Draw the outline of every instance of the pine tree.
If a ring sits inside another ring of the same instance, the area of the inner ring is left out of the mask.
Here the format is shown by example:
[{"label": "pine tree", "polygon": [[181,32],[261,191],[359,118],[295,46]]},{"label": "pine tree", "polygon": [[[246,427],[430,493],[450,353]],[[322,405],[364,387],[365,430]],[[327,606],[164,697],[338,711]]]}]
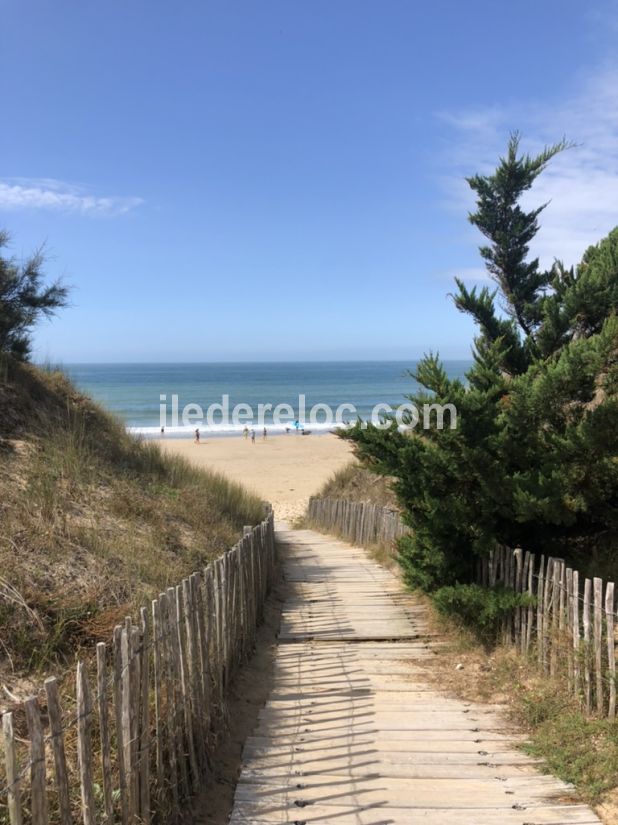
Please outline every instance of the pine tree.
[{"label": "pine tree", "polygon": [[[58,282],[43,287],[43,275],[42,270],[44,259],[42,252],[38,252],[21,265],[13,259],[0,256],[0,353],[8,354],[20,360],[27,360],[30,354],[32,339],[32,329],[41,316],[50,316],[58,309],[66,305],[68,293],[67,288]],[[0,230],[0,250],[8,244],[8,234]]]},{"label": "pine tree", "polygon": [[548,272],[541,269],[538,259],[529,260],[529,246],[537,231],[544,204],[526,213],[519,201],[553,157],[569,146],[564,140],[533,157],[519,153],[519,136],[513,136],[493,175],[471,177],[467,181],[477,196],[477,209],[469,218],[489,242],[479,248],[495,288],[469,289],[458,279],[455,306],[473,317],[480,332],[474,340],[474,362],[465,383],[449,379],[436,355],[425,356],[412,375],[422,389],[408,398],[418,406],[428,402],[457,405],[458,429],[398,431],[393,421],[387,429],[355,427],[344,436],[353,441],[358,457],[376,471],[395,477],[395,490],[413,535],[401,541],[400,556],[408,581],[429,591],[454,582],[472,581],[475,561],[499,542],[572,557],[606,545],[618,527],[618,319],[618,229],[586,252],[579,266],[568,270],[558,262]]}]

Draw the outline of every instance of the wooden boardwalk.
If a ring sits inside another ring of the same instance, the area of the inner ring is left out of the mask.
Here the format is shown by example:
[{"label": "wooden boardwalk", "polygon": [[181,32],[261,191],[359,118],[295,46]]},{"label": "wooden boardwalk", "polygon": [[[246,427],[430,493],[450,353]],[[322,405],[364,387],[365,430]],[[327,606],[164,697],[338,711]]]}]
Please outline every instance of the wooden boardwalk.
[{"label": "wooden boardwalk", "polygon": [[268,823],[383,825],[390,823],[436,825],[584,825],[600,822],[587,806],[567,803],[572,788],[537,771],[533,761],[514,748],[514,740],[493,708],[448,698],[427,684],[418,663],[431,656],[422,609],[402,589],[397,580],[358,549],[314,532],[282,530],[277,534],[290,590],[284,608],[272,690],[254,735],[246,742],[231,824]]}]

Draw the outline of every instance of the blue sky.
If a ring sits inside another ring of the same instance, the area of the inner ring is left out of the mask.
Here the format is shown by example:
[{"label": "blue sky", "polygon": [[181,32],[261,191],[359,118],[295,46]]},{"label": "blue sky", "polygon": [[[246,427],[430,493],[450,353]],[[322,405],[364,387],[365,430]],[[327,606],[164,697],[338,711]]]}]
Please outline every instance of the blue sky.
[{"label": "blue sky", "polygon": [[12,233],[11,252],[20,258],[45,241],[50,258],[46,270],[73,285],[72,306],[36,333],[37,357],[61,361],[107,361],[413,358],[432,348],[448,358],[469,356],[473,327],[448,300],[454,274],[482,281],[475,231],[465,221],[470,202],[462,176],[491,167],[512,129],[522,129],[527,150],[566,135],[581,145],[557,161],[531,198],[552,199],[535,249],[547,264],[556,256],[575,263],[585,247],[618,223],[618,4],[564,0],[418,3],[411,0],[263,0],[256,2],[189,0],[179,4],[137,0],[79,3],[62,0],[0,0],[0,89],[4,112],[0,137],[0,225]]}]

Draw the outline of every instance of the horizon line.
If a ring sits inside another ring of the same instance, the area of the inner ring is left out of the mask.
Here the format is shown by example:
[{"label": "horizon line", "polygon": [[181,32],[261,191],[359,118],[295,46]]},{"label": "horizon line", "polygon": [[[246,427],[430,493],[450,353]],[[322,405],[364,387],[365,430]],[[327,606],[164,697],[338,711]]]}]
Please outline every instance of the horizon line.
[{"label": "horizon line", "polygon": [[[272,364],[298,364],[302,363],[311,364],[385,363],[395,363],[418,362],[426,356],[418,356],[406,358],[350,358],[340,359],[330,358],[324,359],[308,358],[286,359],[216,360],[212,361],[192,360],[173,360],[117,361],[113,360],[107,361],[77,361],[57,359],[47,359],[31,361],[36,366],[41,367],[84,366],[129,366],[162,365],[240,365],[253,364],[257,365]],[[440,359],[445,362],[473,362],[473,357],[444,357]]]}]

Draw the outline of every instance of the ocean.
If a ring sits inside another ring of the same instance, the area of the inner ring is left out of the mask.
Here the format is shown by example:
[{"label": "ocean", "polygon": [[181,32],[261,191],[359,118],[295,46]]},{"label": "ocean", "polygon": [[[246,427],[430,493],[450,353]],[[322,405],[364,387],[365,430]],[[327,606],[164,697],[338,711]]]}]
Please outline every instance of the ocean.
[{"label": "ocean", "polygon": [[[270,434],[303,428],[317,433],[332,430],[333,420],[328,418],[325,406],[311,412],[314,405],[326,405],[334,414],[341,403],[354,406],[339,413],[339,421],[376,418],[375,405],[388,404],[394,409],[405,402],[405,396],[416,389],[416,382],[406,373],[417,365],[414,361],[358,362],[226,363],[70,364],[62,366],[77,386],[123,420],[130,430],[147,437],[159,436],[163,425],[166,437],[190,437],[198,426],[204,435],[235,435],[246,427],[266,426]],[[448,376],[463,378],[471,361],[444,361]],[[292,410],[280,409],[277,422],[273,420],[273,412],[278,404],[288,404]],[[222,408],[207,409],[214,403],[225,407],[224,396],[228,396],[228,416]],[[272,406],[258,422],[259,404]],[[246,409],[233,410],[239,404],[248,405],[253,415]],[[303,413],[302,395],[306,401]],[[186,405],[199,405],[188,410]]]}]

